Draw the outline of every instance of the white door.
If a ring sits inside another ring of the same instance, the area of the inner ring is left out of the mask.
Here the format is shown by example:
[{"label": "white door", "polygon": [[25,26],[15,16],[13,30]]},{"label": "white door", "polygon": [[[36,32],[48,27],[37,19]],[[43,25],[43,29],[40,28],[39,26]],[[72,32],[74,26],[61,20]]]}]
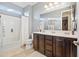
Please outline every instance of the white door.
[{"label": "white door", "polygon": [[22,26],[21,31],[21,36],[22,44],[26,43],[26,41],[29,37],[29,27],[28,23],[29,25],[29,21],[28,17],[26,17],[22,16],[21,21],[22,22],[21,26],[22,24],[21,28]]},{"label": "white door", "polygon": [[4,51],[5,50],[16,48],[19,46],[20,40],[20,18],[6,15],[2,15],[1,19],[2,21],[2,27],[3,25],[2,29],[3,33],[3,37],[1,38],[3,38],[2,42],[3,42],[2,46],[4,47],[2,47]]}]

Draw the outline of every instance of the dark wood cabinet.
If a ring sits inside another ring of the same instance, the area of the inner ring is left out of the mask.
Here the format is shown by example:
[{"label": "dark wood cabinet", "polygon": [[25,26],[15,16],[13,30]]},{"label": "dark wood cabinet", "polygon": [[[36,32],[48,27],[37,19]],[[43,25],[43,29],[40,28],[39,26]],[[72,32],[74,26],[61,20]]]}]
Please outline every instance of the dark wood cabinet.
[{"label": "dark wood cabinet", "polygon": [[65,43],[64,38],[59,37],[55,37],[56,43],[55,41],[55,46],[56,52],[55,53],[56,55],[54,56],[60,57],[64,57],[65,55],[65,50],[64,46],[65,48]]},{"label": "dark wood cabinet", "polygon": [[53,49],[52,51],[52,36],[45,36],[45,55],[49,57],[53,56],[52,55],[51,51],[52,53]]},{"label": "dark wood cabinet", "polygon": [[53,45],[52,51],[53,49],[52,53],[54,58],[56,55],[56,39],[55,41],[56,37],[54,37],[52,39],[53,43],[52,47]]},{"label": "dark wood cabinet", "polygon": [[71,44],[71,40],[67,40],[69,39],[65,40],[65,56],[68,57],[70,56],[70,53],[71,49],[70,51],[71,46],[70,48]]},{"label": "dark wood cabinet", "polygon": [[71,47],[73,52],[72,53],[71,57],[72,56],[73,56],[77,57],[77,46],[74,45],[73,41],[77,41],[77,39],[73,39],[74,40],[71,40],[72,47]]},{"label": "dark wood cabinet", "polygon": [[50,50],[45,50],[45,55],[48,57],[52,57],[52,54]]},{"label": "dark wood cabinet", "polygon": [[44,39],[44,35],[39,35],[39,43],[38,41],[39,49],[39,53],[40,51],[43,55],[44,54],[45,48],[44,44],[45,46],[44,41],[45,43]]},{"label": "dark wood cabinet", "polygon": [[34,39],[33,37],[33,43],[34,49],[45,55],[49,57],[76,57],[77,55],[77,45],[76,47],[73,43],[73,41],[77,41],[77,39],[73,38],[61,37],[55,36],[45,35],[39,34],[35,34],[33,35]]},{"label": "dark wood cabinet", "polygon": [[38,39],[39,34],[38,36],[38,34],[34,34],[33,37],[33,48],[38,51],[39,46],[38,45],[39,40],[38,42],[39,37]]},{"label": "dark wood cabinet", "polygon": [[65,55],[64,51],[64,47],[58,46],[56,46],[56,54],[55,52],[56,55],[54,56],[59,57],[64,57]]},{"label": "dark wood cabinet", "polygon": [[77,46],[74,45],[73,41],[77,41],[77,39],[69,38],[65,38],[68,40],[65,40],[65,45],[66,57],[72,56],[70,57],[76,57],[77,55]]}]

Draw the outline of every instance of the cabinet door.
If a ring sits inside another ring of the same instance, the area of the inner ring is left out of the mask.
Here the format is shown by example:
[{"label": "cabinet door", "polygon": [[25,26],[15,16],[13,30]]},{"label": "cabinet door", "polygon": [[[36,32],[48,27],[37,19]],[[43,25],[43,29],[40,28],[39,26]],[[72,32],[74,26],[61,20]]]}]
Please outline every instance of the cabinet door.
[{"label": "cabinet door", "polygon": [[73,57],[77,57],[77,46],[74,45],[73,41],[77,41],[77,39],[73,39],[72,41],[71,39],[71,46],[72,50],[70,51],[72,51],[71,56]]},{"label": "cabinet door", "polygon": [[65,57],[65,51],[64,47],[58,46],[56,46],[56,55],[54,56],[59,57]]},{"label": "cabinet door", "polygon": [[77,39],[69,39],[71,40],[70,45],[70,56],[72,57],[76,57],[77,55],[77,46],[74,45],[73,41],[77,41]]},{"label": "cabinet door", "polygon": [[52,36],[45,36],[45,50],[50,50],[52,53]]},{"label": "cabinet door", "polygon": [[66,57],[70,57],[71,55],[70,56],[71,52],[71,40],[67,38],[65,40],[65,55]]},{"label": "cabinet door", "polygon": [[45,48],[44,44],[45,46],[44,41],[44,35],[39,35],[39,53],[40,51],[43,55],[44,54]]},{"label": "cabinet door", "polygon": [[64,57],[65,56],[65,52],[64,43],[64,39],[59,37],[56,37],[56,46],[55,47],[56,51],[56,55],[54,56],[60,57]]},{"label": "cabinet door", "polygon": [[52,57],[52,45],[45,45],[45,55],[49,57]]},{"label": "cabinet door", "polygon": [[76,47],[73,43],[73,41],[76,41],[78,39],[66,38],[65,43],[66,44],[65,49],[66,53],[66,57],[76,57],[77,55],[77,45]]},{"label": "cabinet door", "polygon": [[53,49],[52,54],[54,58],[56,55],[56,37],[54,37],[52,39],[53,43],[51,44],[53,44],[52,51]]},{"label": "cabinet door", "polygon": [[45,36],[45,55],[49,57],[53,56],[52,55],[52,36]]},{"label": "cabinet door", "polygon": [[33,48],[36,50],[38,50],[38,34],[34,34],[33,37]]}]

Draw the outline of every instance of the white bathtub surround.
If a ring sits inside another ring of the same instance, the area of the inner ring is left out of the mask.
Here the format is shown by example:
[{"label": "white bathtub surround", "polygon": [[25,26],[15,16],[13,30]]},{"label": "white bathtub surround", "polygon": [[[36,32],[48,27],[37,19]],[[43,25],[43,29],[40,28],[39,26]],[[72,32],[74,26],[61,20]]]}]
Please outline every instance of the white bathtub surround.
[{"label": "white bathtub surround", "polygon": [[0,14],[1,18],[0,17],[0,22],[1,26],[0,24],[1,29],[0,27],[1,32],[0,35],[1,35],[0,40],[1,41],[0,44],[1,45],[0,48],[1,51],[11,50],[15,49],[20,48],[20,21],[21,19],[17,17],[10,16],[2,14]]},{"label": "white bathtub surround", "polygon": [[73,38],[77,38],[77,33],[76,35],[72,35],[72,32],[70,31],[51,31],[53,32],[49,31],[46,31],[42,32],[35,32],[33,33],[42,34],[54,36],[66,37]]}]

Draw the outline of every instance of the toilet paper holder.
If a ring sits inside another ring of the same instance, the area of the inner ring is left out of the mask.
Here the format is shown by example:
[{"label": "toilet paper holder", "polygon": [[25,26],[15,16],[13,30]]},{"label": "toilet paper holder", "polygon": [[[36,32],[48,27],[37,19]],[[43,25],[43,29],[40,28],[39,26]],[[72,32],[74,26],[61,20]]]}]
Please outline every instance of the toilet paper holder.
[{"label": "toilet paper holder", "polygon": [[79,41],[73,41],[73,44],[77,46],[79,46]]}]

